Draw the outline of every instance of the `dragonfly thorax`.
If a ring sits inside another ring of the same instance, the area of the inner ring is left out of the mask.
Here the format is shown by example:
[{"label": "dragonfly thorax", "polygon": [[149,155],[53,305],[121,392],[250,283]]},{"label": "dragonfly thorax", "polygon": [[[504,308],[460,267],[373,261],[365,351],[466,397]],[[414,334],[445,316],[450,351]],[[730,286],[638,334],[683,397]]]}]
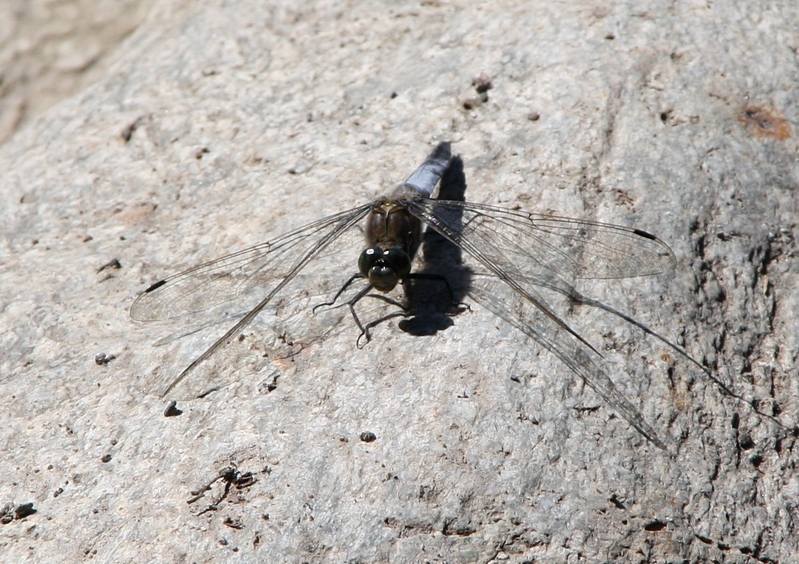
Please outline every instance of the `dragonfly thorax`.
[{"label": "dragonfly thorax", "polygon": [[410,213],[403,204],[402,199],[385,199],[374,204],[373,208],[367,219],[365,236],[368,245],[385,249],[397,248],[402,250],[408,255],[409,259],[413,260],[421,240],[422,228],[421,222]]},{"label": "dragonfly thorax", "polygon": [[382,292],[390,292],[400,280],[406,278],[411,272],[411,261],[407,253],[402,249],[396,247],[384,249],[374,246],[362,251],[359,260],[359,270],[369,281],[374,288]]}]

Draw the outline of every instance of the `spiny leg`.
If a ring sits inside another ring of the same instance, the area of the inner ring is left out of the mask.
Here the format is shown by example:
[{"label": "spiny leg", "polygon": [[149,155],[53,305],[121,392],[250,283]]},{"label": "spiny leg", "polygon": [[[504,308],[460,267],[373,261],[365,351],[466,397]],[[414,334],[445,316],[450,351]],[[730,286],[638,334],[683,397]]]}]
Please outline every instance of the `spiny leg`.
[{"label": "spiny leg", "polygon": [[[322,303],[317,305],[313,307],[312,311],[315,315],[317,309],[321,307],[329,306],[333,306],[337,301],[341,295],[343,293],[350,287],[355,280],[365,278],[364,274],[356,273],[349,278],[349,279],[339,290],[334,297],[332,301]],[[371,289],[371,285],[366,286]]]}]

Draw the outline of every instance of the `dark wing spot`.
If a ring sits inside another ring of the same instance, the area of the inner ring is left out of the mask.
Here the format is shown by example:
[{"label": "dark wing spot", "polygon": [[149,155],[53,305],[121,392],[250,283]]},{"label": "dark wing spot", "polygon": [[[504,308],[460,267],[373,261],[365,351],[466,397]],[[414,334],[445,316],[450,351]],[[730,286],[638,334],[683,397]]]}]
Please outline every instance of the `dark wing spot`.
[{"label": "dark wing spot", "polygon": [[145,290],[145,294],[153,291],[162,286],[166,283],[166,280],[161,280],[155,283]]},{"label": "dark wing spot", "polygon": [[652,240],[657,240],[657,238],[653,235],[644,231],[638,229],[634,229],[634,233],[639,236]]}]

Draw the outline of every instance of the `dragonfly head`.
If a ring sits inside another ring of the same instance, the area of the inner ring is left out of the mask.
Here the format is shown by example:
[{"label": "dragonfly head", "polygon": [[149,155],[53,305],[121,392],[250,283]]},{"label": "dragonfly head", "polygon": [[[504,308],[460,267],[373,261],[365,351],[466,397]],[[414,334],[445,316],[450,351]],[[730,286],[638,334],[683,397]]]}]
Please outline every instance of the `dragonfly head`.
[{"label": "dragonfly head", "polygon": [[382,292],[390,292],[400,280],[406,278],[411,272],[411,262],[409,256],[404,250],[396,247],[385,249],[375,246],[366,249],[361,254],[359,260],[359,270],[369,281],[374,288]]}]

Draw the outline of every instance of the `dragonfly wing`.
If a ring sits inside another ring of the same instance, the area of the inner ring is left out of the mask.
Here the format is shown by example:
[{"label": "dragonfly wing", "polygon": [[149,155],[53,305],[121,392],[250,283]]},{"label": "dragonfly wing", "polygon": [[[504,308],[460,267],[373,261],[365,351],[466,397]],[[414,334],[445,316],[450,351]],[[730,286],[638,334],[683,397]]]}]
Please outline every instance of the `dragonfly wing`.
[{"label": "dragonfly wing", "polygon": [[268,282],[272,284],[263,288],[261,301],[187,367],[162,393],[165,397],[182,388],[194,389],[194,385],[182,386],[196,367],[224,347],[250,323],[296,275],[342,234],[362,219],[372,208],[371,203],[307,225],[271,241],[207,263],[173,276],[153,285],[141,295],[131,307],[131,315],[136,319],[145,321],[168,318],[196,311],[200,311],[234,298],[253,285]]},{"label": "dragonfly wing", "polygon": [[[461,239],[467,241],[478,233],[482,242],[499,250],[508,261],[525,274],[540,275],[554,274],[566,280],[583,279],[607,279],[633,277],[656,274],[672,268],[676,263],[675,255],[666,244],[655,236],[638,229],[583,220],[543,215],[479,204],[455,201],[427,200],[416,205],[425,221],[457,243]],[[458,222],[451,219],[460,217]]]},{"label": "dragonfly wing", "polygon": [[306,225],[272,240],[217,259],[187,270],[153,284],[135,300],[130,309],[131,318],[138,321],[151,321],[168,319],[207,310],[234,299],[256,285],[263,285],[265,296],[271,291],[269,287],[280,283],[291,274],[295,274],[325,246],[366,215],[371,208],[369,204],[340,213]]},{"label": "dragonfly wing", "polygon": [[522,332],[548,350],[563,362],[603,399],[647,439],[659,448],[666,450],[666,446],[658,437],[654,429],[645,421],[640,413],[617,389],[605,371],[595,364],[584,348],[582,342],[575,338],[536,307],[517,293],[510,291],[509,287],[499,280],[482,277],[473,281],[470,294],[475,301]]},{"label": "dragonfly wing", "polygon": [[[423,199],[409,201],[404,204],[411,213],[437,232],[469,254],[497,277],[546,315],[554,322],[593,351],[597,352],[593,347],[554,313],[536,289],[536,282],[544,276],[538,276],[544,268],[538,267],[532,275],[527,268],[521,268],[513,255],[513,241],[505,240],[511,234],[493,230],[484,224],[490,222],[491,217],[482,213],[477,214],[464,202]],[[499,211],[507,211],[500,208],[495,209]],[[522,263],[522,267],[530,266]]]},{"label": "dragonfly wing", "polygon": [[[662,449],[666,447],[633,406],[618,392],[607,374],[592,361],[585,348],[598,352],[553,312],[535,288],[546,287],[568,296],[577,295],[572,286],[563,280],[586,276],[591,270],[584,260],[601,269],[595,279],[650,274],[671,266],[675,259],[666,245],[651,235],[639,235],[636,230],[591,222],[537,215],[457,201],[426,200],[408,202],[408,210],[429,226],[469,254],[498,278],[481,284],[473,283],[470,293],[476,301],[539,343],[558,357],[649,440]],[[638,241],[644,241],[642,250],[633,253],[636,258],[630,259],[621,253],[621,242]]]}]

